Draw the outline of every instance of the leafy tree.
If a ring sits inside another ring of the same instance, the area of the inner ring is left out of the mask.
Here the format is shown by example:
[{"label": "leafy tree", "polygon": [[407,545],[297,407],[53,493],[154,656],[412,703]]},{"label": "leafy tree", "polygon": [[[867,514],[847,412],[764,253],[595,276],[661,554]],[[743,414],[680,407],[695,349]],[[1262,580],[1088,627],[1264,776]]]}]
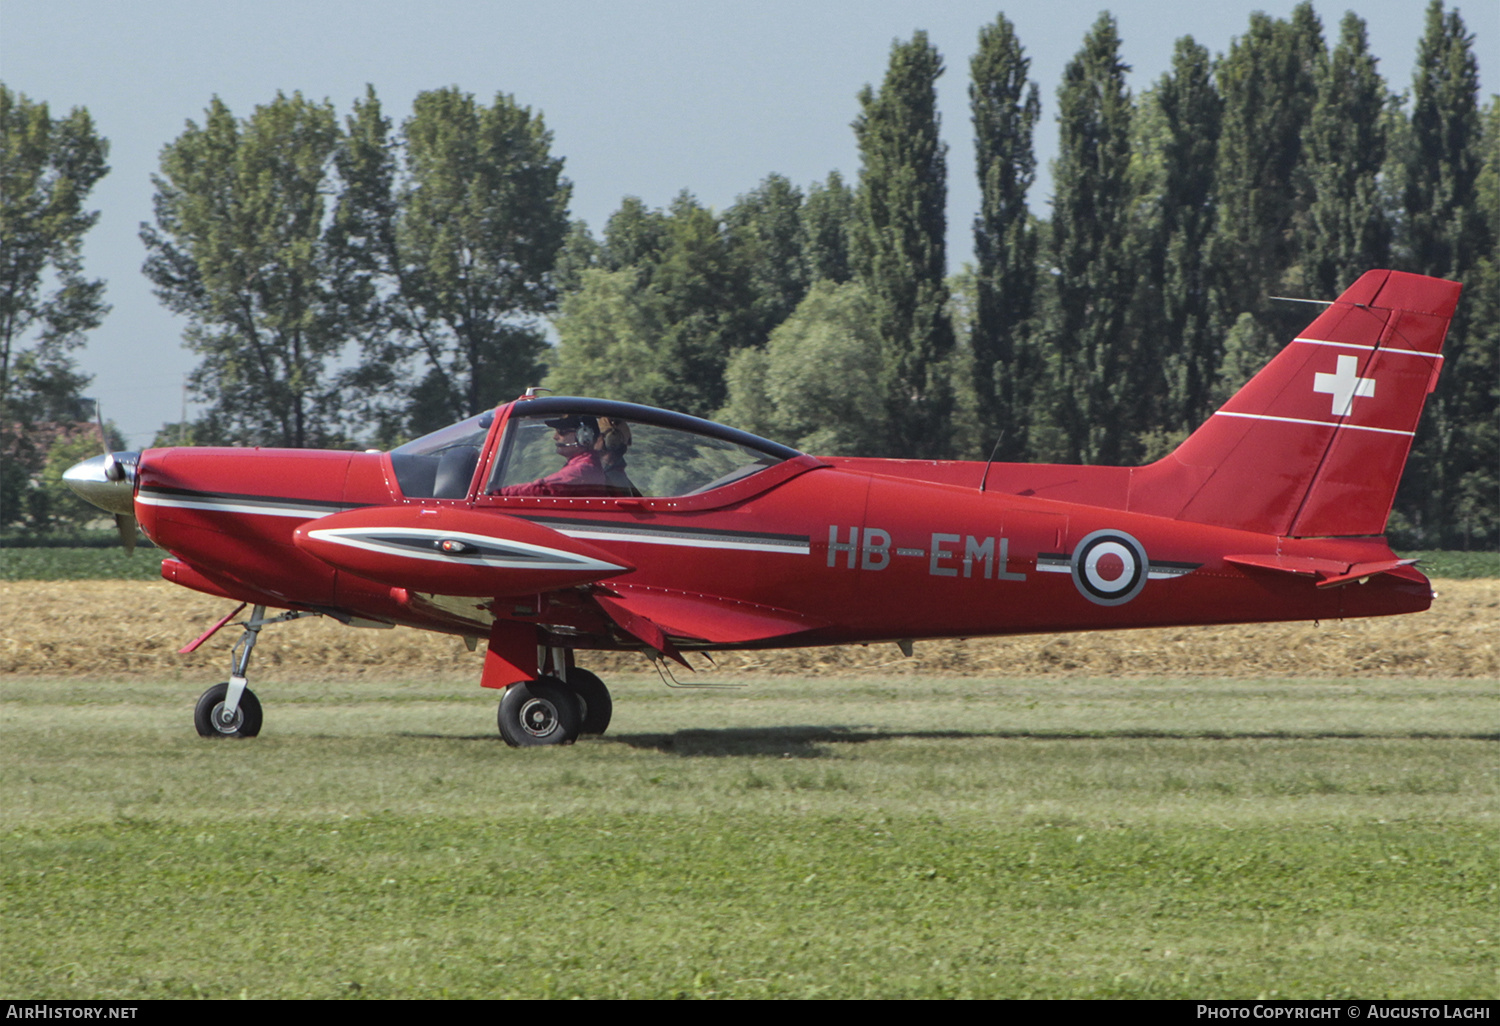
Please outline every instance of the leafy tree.
[{"label": "leafy tree", "polygon": [[1406,216],[1405,265],[1421,273],[1461,279],[1482,253],[1487,233],[1477,205],[1476,188],[1481,169],[1478,70],[1472,40],[1457,10],[1444,13],[1442,0],[1433,0],[1428,8],[1426,30],[1419,44],[1412,93],[1409,146],[1403,176],[1403,197]]},{"label": "leafy tree", "polygon": [[785,320],[798,305],[808,288],[809,276],[804,257],[807,248],[802,214],[803,198],[800,190],[781,175],[771,174],[755,190],[739,198],[723,215],[735,259],[744,266],[750,292],[749,333],[756,341],[768,338],[772,329]]},{"label": "leafy tree", "polygon": [[1135,277],[1126,250],[1131,196],[1129,176],[1131,102],[1114,19],[1106,13],[1100,16],[1066,70],[1059,94],[1060,147],[1054,171],[1055,188],[1050,243],[1054,293],[1046,331],[1050,379],[1049,414],[1060,435],[1060,456],[1071,462],[1114,463],[1131,454],[1128,440],[1141,429],[1136,413],[1139,394],[1126,330]]},{"label": "leafy tree", "polygon": [[642,284],[647,284],[668,243],[668,216],[660,210],[650,210],[638,197],[625,197],[619,210],[614,213],[606,224],[600,264],[610,270],[619,270],[626,267],[636,267],[642,275]]},{"label": "leafy tree", "polygon": [[936,456],[948,451],[946,422],[952,403],[945,363],[954,349],[954,335],[946,314],[945,252],[946,146],[940,141],[935,84],[944,69],[939,55],[920,31],[908,43],[894,42],[889,65],[879,93],[867,85],[859,95],[861,111],[853,124],[861,158],[852,251],[855,274],[876,305],[880,343],[879,358],[888,429],[886,452],[899,456]]},{"label": "leafy tree", "polygon": [[661,343],[667,332],[667,313],[660,295],[640,286],[637,269],[629,266],[614,270],[590,268],[580,272],[578,288],[563,297],[554,324],[560,338],[545,385],[560,394],[593,395],[657,406],[672,407],[675,397],[674,381]]},{"label": "leafy tree", "polygon": [[1500,97],[1492,96],[1482,115],[1484,163],[1477,183],[1477,202],[1488,237],[1488,248],[1476,259],[1474,268],[1466,277],[1467,331],[1459,362],[1447,370],[1450,375],[1464,377],[1467,384],[1455,414],[1464,424],[1463,462],[1459,469],[1449,537],[1467,548],[1500,546],[1500,379],[1494,371],[1500,366]]},{"label": "leafy tree", "polygon": [[455,87],[420,93],[403,128],[405,176],[398,189],[393,253],[386,269],[394,281],[398,300],[391,305],[393,326],[422,373],[410,391],[412,431],[430,429],[518,395],[541,377],[540,357],[546,345],[538,319],[556,303],[552,270],[569,230],[567,208],[572,186],[562,175],[563,159],[551,155],[551,136],[541,116],[500,93],[487,108]]},{"label": "leafy tree", "polygon": [[1333,298],[1366,270],[1388,264],[1391,232],[1381,201],[1379,177],[1385,161],[1387,91],[1368,48],[1365,23],[1351,11],[1341,22],[1340,38],[1328,61],[1317,69],[1317,99],[1303,134],[1304,163],[1311,196],[1308,227],[1303,237],[1304,263],[1308,284],[1318,298]]},{"label": "leafy tree", "polygon": [[850,239],[854,214],[854,193],[844,182],[838,171],[832,171],[825,182],[811,185],[802,209],[804,251],[803,260],[810,281],[826,280],[841,283],[851,280]]},{"label": "leafy tree", "polygon": [[1003,436],[997,457],[1016,461],[1027,454],[1030,405],[1037,378],[1037,354],[1028,330],[1036,288],[1037,235],[1025,199],[1035,178],[1034,127],[1041,113],[1038,86],[1028,80],[1030,64],[1010,22],[1002,15],[980,32],[979,49],[971,61],[970,101],[974,125],[977,168],[981,189],[981,210],[974,223],[976,270],[975,320],[970,340],[975,395],[983,433]]},{"label": "leafy tree", "polygon": [[674,201],[668,218],[665,243],[651,276],[651,288],[663,305],[666,328],[661,345],[666,365],[662,371],[675,384],[669,406],[694,415],[710,416],[725,400],[724,369],[733,352],[757,342],[751,311],[752,292],[746,265],[738,259],[728,233],[721,220],[685,192]]},{"label": "leafy tree", "polygon": [[84,333],[98,326],[109,308],[103,301],[104,282],[84,278],[82,271],[82,239],[98,218],[98,212],[83,209],[91,189],[107,171],[108,143],[98,136],[86,108],[75,108],[64,118],[53,119],[46,103],[35,103],[0,83],[0,236],[5,242],[0,249],[0,418],[80,419],[77,391],[88,382],[74,372],[70,353],[83,343]]},{"label": "leafy tree", "polygon": [[52,118],[47,103],[36,103],[0,83],[0,274],[0,526],[28,518],[34,527],[45,526],[48,513],[34,504],[33,479],[42,471],[49,449],[42,426],[81,421],[91,414],[78,395],[90,380],[77,372],[72,355],[107,312],[103,281],[86,279],[82,269],[82,239],[99,215],[84,208],[93,185],[107,172],[108,143],[98,136],[86,108],[74,108],[66,117]]},{"label": "leafy tree", "polygon": [[155,225],[143,225],[141,235],[149,254],[143,269],[167,307],[190,318],[184,342],[203,359],[189,379],[195,397],[207,405],[197,436],[205,441],[302,447],[334,443],[340,439],[338,404],[331,399],[324,368],[346,341],[338,274],[329,243],[325,203],[339,131],[331,105],[282,94],[241,122],[215,97],[201,126],[190,121],[184,133],[164,149],[155,182]]},{"label": "leafy tree", "polygon": [[628,198],[607,224],[598,268],[582,272],[580,290],[566,297],[555,322],[560,339],[546,386],[558,391],[604,395],[708,416],[725,401],[724,368],[732,353],[756,342],[753,295],[748,265],[722,220],[684,191],[666,213],[648,210],[639,200]]},{"label": "leafy tree", "polygon": [[814,284],[795,312],[773,331],[767,347],[743,349],[732,358],[727,371],[728,403],[716,416],[729,424],[823,455],[879,455],[888,430],[879,369],[868,357],[879,345],[875,303],[862,286],[852,281],[841,285],[825,279]]},{"label": "leafy tree", "polygon": [[554,284],[560,295],[575,291],[582,287],[582,272],[587,269],[600,267],[603,256],[603,247],[593,235],[585,221],[575,220],[570,225],[568,234],[559,253],[552,272]]}]

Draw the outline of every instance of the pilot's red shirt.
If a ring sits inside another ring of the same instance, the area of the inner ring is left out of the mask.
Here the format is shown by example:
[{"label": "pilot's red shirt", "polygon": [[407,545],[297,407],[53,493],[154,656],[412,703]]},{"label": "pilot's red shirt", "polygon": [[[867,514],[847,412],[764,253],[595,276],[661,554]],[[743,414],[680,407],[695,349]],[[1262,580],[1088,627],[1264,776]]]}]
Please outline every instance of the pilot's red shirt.
[{"label": "pilot's red shirt", "polygon": [[573,457],[558,471],[535,481],[501,488],[495,494],[506,496],[555,496],[562,495],[603,494],[606,482],[606,475],[599,461],[599,454],[593,451],[584,451]]}]

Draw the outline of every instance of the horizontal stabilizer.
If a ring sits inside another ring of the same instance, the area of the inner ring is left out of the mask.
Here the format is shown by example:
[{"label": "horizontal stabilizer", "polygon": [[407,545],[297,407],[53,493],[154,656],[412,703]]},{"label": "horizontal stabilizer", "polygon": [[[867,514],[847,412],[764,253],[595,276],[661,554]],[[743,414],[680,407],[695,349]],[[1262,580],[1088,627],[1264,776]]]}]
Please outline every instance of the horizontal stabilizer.
[{"label": "horizontal stabilizer", "polygon": [[1416,563],[1417,559],[1395,559],[1358,563],[1317,557],[1256,554],[1224,556],[1226,562],[1248,568],[1317,578],[1316,587],[1329,588],[1365,579],[1380,574],[1394,572]]}]

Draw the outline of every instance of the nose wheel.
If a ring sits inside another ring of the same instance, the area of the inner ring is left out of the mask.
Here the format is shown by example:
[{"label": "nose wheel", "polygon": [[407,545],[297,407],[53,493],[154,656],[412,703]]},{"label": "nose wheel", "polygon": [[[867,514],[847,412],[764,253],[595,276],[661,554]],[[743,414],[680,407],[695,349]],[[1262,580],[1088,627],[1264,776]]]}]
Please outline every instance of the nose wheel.
[{"label": "nose wheel", "polygon": [[245,738],[257,736],[262,726],[262,709],[256,696],[247,688],[242,690],[236,705],[232,710],[226,701],[231,684],[225,681],[207,689],[198,700],[194,715],[194,723],[199,735],[208,738]]}]

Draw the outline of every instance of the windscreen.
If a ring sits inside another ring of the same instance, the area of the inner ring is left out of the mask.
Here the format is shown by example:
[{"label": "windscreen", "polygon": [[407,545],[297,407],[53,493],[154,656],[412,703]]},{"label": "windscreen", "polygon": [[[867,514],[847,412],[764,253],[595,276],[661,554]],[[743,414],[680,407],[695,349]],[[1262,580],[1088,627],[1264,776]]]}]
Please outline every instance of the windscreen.
[{"label": "windscreen", "polygon": [[401,493],[408,498],[440,498],[457,499],[466,497],[495,412],[491,410],[416,439],[391,451],[390,455]]}]

